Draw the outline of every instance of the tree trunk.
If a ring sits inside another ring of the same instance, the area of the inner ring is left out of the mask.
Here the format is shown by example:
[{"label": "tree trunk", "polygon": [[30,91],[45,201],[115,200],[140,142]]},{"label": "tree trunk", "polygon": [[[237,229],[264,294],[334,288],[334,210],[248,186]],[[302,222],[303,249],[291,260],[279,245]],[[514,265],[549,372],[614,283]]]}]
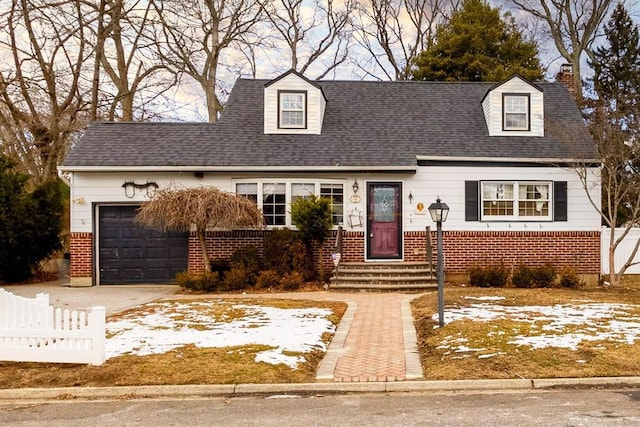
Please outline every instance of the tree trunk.
[{"label": "tree trunk", "polygon": [[198,228],[196,232],[197,232],[198,237],[201,248],[205,272],[210,273],[211,271],[211,263],[207,248],[206,235],[206,229],[202,229]]}]

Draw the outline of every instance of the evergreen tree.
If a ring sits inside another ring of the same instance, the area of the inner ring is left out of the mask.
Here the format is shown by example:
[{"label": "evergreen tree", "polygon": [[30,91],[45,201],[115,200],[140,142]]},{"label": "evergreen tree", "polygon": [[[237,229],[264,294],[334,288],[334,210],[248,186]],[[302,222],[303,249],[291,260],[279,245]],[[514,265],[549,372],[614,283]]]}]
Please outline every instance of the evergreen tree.
[{"label": "evergreen tree", "polygon": [[59,235],[61,230],[61,220],[64,211],[61,185],[65,185],[58,180],[45,182],[30,193],[27,192],[25,186],[29,177],[16,171],[14,162],[4,156],[0,156],[0,281],[13,282],[22,281],[29,278],[38,263],[60,247]]},{"label": "evergreen tree", "polygon": [[596,142],[603,165],[602,175],[603,181],[603,214],[610,219],[610,227],[621,226],[630,221],[640,220],[640,216],[635,211],[640,184],[638,178],[640,171],[639,147],[637,142],[640,130],[640,37],[639,30],[622,4],[618,4],[604,30],[606,42],[595,50],[590,65],[594,68],[593,86],[596,98],[591,104],[590,129]]},{"label": "evergreen tree", "polygon": [[[593,86],[596,98],[587,104],[591,108],[587,109],[590,130],[598,148],[601,166],[602,198],[602,206],[595,206],[600,212],[604,224],[609,227],[608,236],[609,280],[612,285],[619,284],[622,276],[632,263],[636,252],[640,247],[640,241],[636,242],[630,256],[620,266],[616,265],[615,253],[624,236],[631,228],[640,224],[640,144],[637,139],[640,135],[639,104],[640,70],[640,44],[639,31],[622,4],[618,4],[604,30],[606,42],[595,50],[590,65],[594,68]],[[624,227],[624,232],[617,236],[614,231],[616,227]]]},{"label": "evergreen tree", "polygon": [[454,12],[449,21],[438,28],[434,44],[422,52],[416,60],[412,72],[412,78],[416,80],[439,81],[503,81],[516,73],[531,81],[540,80],[543,74],[538,57],[537,43],[525,41],[512,16],[507,13],[502,20],[498,9],[481,0],[465,0],[460,10]]}]

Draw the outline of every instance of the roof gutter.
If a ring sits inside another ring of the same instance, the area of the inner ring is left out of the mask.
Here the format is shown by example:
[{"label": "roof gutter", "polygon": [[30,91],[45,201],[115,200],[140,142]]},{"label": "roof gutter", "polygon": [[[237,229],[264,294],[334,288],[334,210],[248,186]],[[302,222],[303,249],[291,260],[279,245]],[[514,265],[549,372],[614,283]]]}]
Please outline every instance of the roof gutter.
[{"label": "roof gutter", "polygon": [[418,165],[412,166],[346,166],[341,165],[331,166],[308,166],[304,167],[296,166],[63,166],[58,167],[58,172],[121,172],[125,171],[130,172],[334,172],[338,171],[351,172],[360,172],[377,171],[414,173],[418,170]]},{"label": "roof gutter", "polygon": [[567,164],[584,163],[586,164],[601,163],[601,159],[588,159],[566,158],[529,158],[507,157],[465,157],[443,156],[425,156],[417,155],[416,158],[418,161],[451,162],[482,162],[505,163],[530,163],[553,164]]}]

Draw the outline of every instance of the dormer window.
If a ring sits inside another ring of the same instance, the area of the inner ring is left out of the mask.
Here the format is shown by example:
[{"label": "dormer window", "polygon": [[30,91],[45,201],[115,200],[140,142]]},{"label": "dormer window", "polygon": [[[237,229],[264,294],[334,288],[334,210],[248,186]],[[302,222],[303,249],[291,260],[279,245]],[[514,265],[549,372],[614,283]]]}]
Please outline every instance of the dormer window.
[{"label": "dormer window", "polygon": [[530,130],[530,109],[529,94],[503,94],[503,130],[508,131],[526,131]]},{"label": "dormer window", "polygon": [[292,129],[305,129],[307,126],[307,117],[306,116],[307,112],[306,91],[293,92],[287,91],[278,91],[279,105],[279,128]]}]

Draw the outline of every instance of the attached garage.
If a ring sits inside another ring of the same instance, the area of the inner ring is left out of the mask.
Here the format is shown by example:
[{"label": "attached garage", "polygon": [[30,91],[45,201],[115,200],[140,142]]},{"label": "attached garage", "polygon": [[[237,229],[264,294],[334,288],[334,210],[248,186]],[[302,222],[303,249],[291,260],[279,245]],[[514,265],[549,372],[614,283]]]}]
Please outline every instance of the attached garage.
[{"label": "attached garage", "polygon": [[144,227],[135,221],[137,205],[120,205],[118,206],[98,206],[98,235],[97,239],[99,284],[160,283],[169,283],[173,281],[177,273],[187,270],[188,264],[188,233],[166,233]]}]

